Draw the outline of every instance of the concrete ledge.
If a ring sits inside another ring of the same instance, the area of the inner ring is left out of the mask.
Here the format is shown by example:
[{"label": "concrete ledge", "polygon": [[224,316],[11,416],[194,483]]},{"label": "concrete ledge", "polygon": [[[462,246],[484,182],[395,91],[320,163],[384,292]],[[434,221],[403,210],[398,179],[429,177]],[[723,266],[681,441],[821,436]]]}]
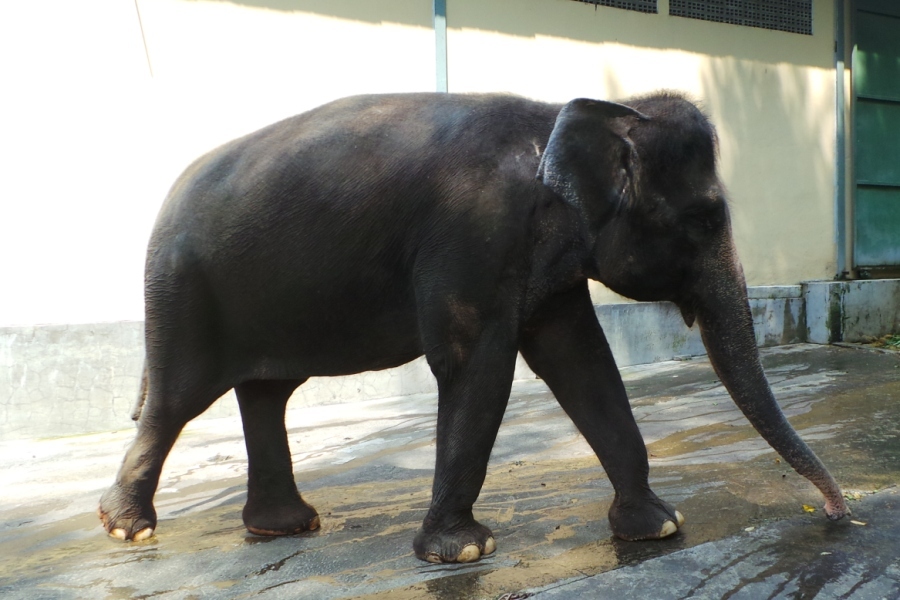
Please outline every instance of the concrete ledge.
[{"label": "concrete ledge", "polygon": [[[697,326],[687,328],[677,307],[670,302],[597,305],[595,311],[620,367],[656,362],[706,354]],[[801,285],[791,286],[762,286],[747,289],[758,347],[768,347],[802,342],[806,341],[806,314]]]},{"label": "concrete ledge", "polygon": [[[58,325],[0,328],[0,440],[70,435],[131,427],[130,414],[137,394],[143,359],[143,329],[141,321],[82,325]],[[860,340],[900,331],[900,280],[871,280],[848,282],[810,282],[800,285],[755,287],[748,290],[758,346],[773,346],[803,342],[828,343]],[[687,329],[677,308],[669,302],[598,305],[594,308],[619,366],[623,367],[705,354],[697,326]],[[313,378],[299,388],[292,399],[292,405],[308,406],[436,392],[436,385],[424,358],[395,369],[334,378]],[[239,409],[230,393],[213,405],[201,418],[231,416]],[[515,379],[530,379],[535,377],[520,356]]]},{"label": "concrete ledge", "polygon": [[803,297],[803,286],[799,284],[798,285],[762,286],[758,286],[748,287],[748,296],[751,300],[756,299],[761,299],[765,300],[772,299],[798,299]]},{"label": "concrete ledge", "polygon": [[767,347],[806,342],[806,308],[804,300],[800,294],[800,286],[784,286],[797,288],[797,296],[781,295],[767,298],[758,296],[751,296],[749,300],[758,347]]},{"label": "concrete ledge", "polygon": [[807,340],[814,343],[857,342],[893,333],[900,332],[900,279],[884,279],[880,280],[870,280],[803,283],[804,299],[807,309]]},{"label": "concrete ledge", "polygon": [[143,325],[139,321],[82,325],[54,325],[0,328],[0,440],[75,434],[102,431],[122,427],[130,422],[129,415],[136,399],[143,362]]},{"label": "concrete ledge", "polygon": [[667,302],[642,303],[614,304],[594,306],[597,317],[605,333],[617,363],[619,367],[656,362],[678,358],[705,354],[705,349],[700,338],[699,329],[697,325],[690,329],[686,327],[679,309],[674,304]]}]

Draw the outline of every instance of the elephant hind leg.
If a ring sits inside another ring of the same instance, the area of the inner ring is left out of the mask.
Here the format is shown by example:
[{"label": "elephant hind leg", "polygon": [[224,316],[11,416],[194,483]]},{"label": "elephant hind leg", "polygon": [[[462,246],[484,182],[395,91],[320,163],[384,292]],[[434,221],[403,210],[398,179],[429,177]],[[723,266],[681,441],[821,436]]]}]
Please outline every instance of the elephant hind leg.
[{"label": "elephant hind leg", "polygon": [[243,520],[249,532],[259,535],[288,535],[319,529],[319,518],[316,510],[302,499],[294,480],[290,453],[284,419],[287,400],[303,380],[280,380],[274,381],[254,380],[239,384],[235,388],[241,412],[248,455],[248,496],[243,512]]},{"label": "elephant hind leg", "polygon": [[149,385],[138,424],[138,431],[134,441],[127,451],[115,482],[101,497],[98,513],[105,529],[113,537],[123,540],[139,541],[151,537],[157,525],[157,517],[153,502],[164,462],[181,431],[188,422],[203,412],[218,398],[227,391],[227,387],[218,387],[182,381],[164,383],[162,377],[156,377]]}]

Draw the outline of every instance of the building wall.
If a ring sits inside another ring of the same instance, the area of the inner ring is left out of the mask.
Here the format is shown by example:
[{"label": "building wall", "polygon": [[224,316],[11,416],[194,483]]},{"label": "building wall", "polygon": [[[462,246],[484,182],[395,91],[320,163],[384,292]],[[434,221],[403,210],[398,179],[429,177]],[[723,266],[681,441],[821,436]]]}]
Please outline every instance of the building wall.
[{"label": "building wall", "polygon": [[[352,93],[434,90],[435,62],[430,0],[79,0],[0,4],[0,76],[5,92],[0,118],[0,167],[2,174],[0,213],[0,326],[141,319],[143,253],[156,212],[171,182],[191,159],[218,144],[280,118]],[[722,176],[730,190],[737,243],[750,285],[787,284],[833,276],[834,76],[832,66],[832,1],[815,0],[813,37],[667,16],[665,0],[660,15],[650,15],[562,0],[448,0],[449,87],[452,92],[509,91],[544,100],[564,101],[577,96],[619,98],[663,87],[686,91],[701,102],[720,130]]]},{"label": "building wall", "polygon": [[[793,284],[812,279],[830,279],[835,273],[833,204],[835,119],[834,115],[833,8],[831,0],[814,0],[814,35],[810,36],[668,16],[667,1],[660,2],[660,15],[593,6],[568,0],[448,0],[449,88],[457,92],[506,90],[541,99],[562,101],[581,96],[616,99],[664,88],[681,90],[698,100],[716,124],[720,139],[720,173],[730,192],[735,237],[749,285]],[[595,298],[608,298],[612,293],[602,293],[596,285]]]},{"label": "building wall", "polygon": [[434,90],[435,74],[431,0],[257,0],[78,0],[48,0],[40,2],[0,2],[0,195],[0,326],[103,322],[143,318],[142,282],[144,254],[154,218],[171,183],[192,159],[223,142],[335,98],[357,93]]}]

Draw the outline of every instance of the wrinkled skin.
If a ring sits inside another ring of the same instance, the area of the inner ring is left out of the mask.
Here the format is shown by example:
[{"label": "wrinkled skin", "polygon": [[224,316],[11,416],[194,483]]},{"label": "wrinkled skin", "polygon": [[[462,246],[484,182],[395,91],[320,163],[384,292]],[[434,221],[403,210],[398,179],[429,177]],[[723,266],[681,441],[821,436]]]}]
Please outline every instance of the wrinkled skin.
[{"label": "wrinkled skin", "polygon": [[434,562],[469,562],[495,550],[492,532],[474,519],[472,509],[484,481],[489,455],[509,397],[517,351],[546,383],[599,457],[616,491],[609,518],[614,535],[627,540],[657,539],[675,532],[684,518],[649,489],[647,452],[630,409],[621,378],[588,296],[588,277],[638,300],[668,300],[679,304],[689,326],[697,319],[716,371],[753,426],[797,470],[824,492],[828,517],[839,518],[848,512],[837,484],[784,418],[760,369],[742,271],[733,246],[724,189],[716,174],[715,130],[695,106],[675,94],[658,94],[619,104],[581,99],[560,107],[514,97],[416,94],[356,97],[338,101],[236,140],[193,163],[175,184],[160,213],[149,247],[146,269],[146,400],[139,414],[138,434],[98,512],[113,537],[138,540],[151,536],[157,523],[152,501],[165,458],[184,425],[232,387],[236,390],[244,425],[249,467],[245,527],[259,535],[283,535],[317,529],[320,519],[296,489],[284,424],[285,405],[293,390],[311,376],[333,376],[394,367],[424,354],[439,385],[437,454],[431,506],[413,543],[416,557]]}]

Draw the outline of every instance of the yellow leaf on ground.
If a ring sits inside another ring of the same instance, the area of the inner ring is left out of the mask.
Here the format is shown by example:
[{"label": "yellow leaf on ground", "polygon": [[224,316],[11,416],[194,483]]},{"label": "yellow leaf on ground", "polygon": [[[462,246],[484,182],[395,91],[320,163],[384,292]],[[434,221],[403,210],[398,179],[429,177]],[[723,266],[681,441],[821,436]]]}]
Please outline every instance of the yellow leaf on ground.
[{"label": "yellow leaf on ground", "polygon": [[868,523],[855,520],[851,520],[851,523],[855,525],[863,526],[868,525],[866,524]]},{"label": "yellow leaf on ground", "polygon": [[804,511],[808,513],[812,513],[816,511],[815,507],[805,504],[803,504],[802,507]]}]

